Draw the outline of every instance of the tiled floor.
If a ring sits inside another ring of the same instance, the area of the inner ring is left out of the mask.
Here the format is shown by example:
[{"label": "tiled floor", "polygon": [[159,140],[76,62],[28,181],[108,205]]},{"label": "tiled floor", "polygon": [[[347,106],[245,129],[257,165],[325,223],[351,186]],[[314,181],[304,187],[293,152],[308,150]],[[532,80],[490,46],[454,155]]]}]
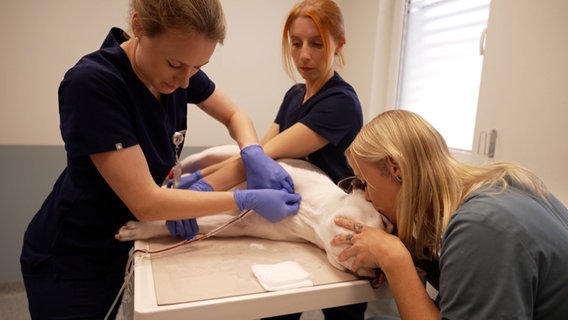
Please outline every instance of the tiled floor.
[{"label": "tiled floor", "polygon": [[0,320],[27,320],[31,319],[27,307],[27,300],[24,288],[21,282],[0,283]]}]

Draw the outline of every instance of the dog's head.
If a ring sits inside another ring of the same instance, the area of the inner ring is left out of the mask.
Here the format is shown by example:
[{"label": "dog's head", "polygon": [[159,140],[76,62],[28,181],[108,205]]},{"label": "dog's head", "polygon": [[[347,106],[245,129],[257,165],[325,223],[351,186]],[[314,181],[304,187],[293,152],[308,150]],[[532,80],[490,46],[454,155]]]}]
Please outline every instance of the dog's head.
[{"label": "dog's head", "polygon": [[[329,243],[336,235],[341,234],[349,233],[350,231],[344,228],[337,226],[333,220],[337,217],[345,217],[368,226],[385,230],[390,233],[393,229],[392,223],[376,210],[371,203],[365,200],[363,191],[355,190],[352,193],[348,194],[339,199],[335,210],[328,215],[329,219],[325,221],[326,225],[319,228],[321,236],[324,241],[325,249],[330,263],[340,269],[349,269],[353,262],[352,258],[342,262],[338,262],[338,257],[341,252],[350,245],[333,246]],[[375,276],[374,270],[360,270],[358,275],[370,277]]]}]

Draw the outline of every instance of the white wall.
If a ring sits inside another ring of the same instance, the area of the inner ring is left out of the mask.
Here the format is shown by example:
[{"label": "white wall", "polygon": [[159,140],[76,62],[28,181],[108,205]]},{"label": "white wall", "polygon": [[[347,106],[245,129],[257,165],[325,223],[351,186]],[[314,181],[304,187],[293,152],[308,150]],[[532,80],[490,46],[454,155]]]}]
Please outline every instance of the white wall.
[{"label": "white wall", "polygon": [[476,128],[476,137],[478,141],[482,132],[489,132],[494,128],[498,133],[494,161],[511,161],[518,162],[532,171],[545,181],[548,187],[563,203],[568,205],[568,172],[566,165],[568,158],[568,148],[566,141],[568,130],[566,123],[568,116],[568,91],[566,87],[568,83],[568,42],[565,35],[568,30],[568,21],[565,17],[568,7],[568,0],[542,0],[537,2],[530,0],[493,0],[491,4],[479,98]]},{"label": "white wall", "polygon": [[0,68],[2,75],[0,86],[0,144],[49,145],[62,144],[58,128],[57,88],[66,70],[72,66],[82,55],[97,49],[111,26],[126,26],[127,0],[108,0],[86,1],[60,0],[55,1],[23,0],[21,1],[0,1],[0,38],[3,42]]},{"label": "white wall", "polygon": [[[58,124],[57,88],[64,74],[83,55],[97,49],[112,26],[127,27],[128,0],[75,1],[71,0],[24,0],[0,2],[0,34],[4,48],[0,62],[2,77],[0,87],[0,145],[62,145]],[[280,38],[284,17],[297,0],[222,0],[228,23],[227,37],[224,45],[218,47],[210,63],[204,69],[218,85],[241,107],[251,116],[260,137],[264,134],[273,120],[284,93],[294,83],[286,75],[281,65]],[[372,67],[377,64],[388,69],[389,49],[386,45],[375,46],[375,38],[391,36],[389,11],[394,3],[402,4],[404,0],[337,0],[344,12],[347,31],[346,59],[348,64],[340,73],[353,85],[360,96],[366,118],[383,110],[383,94],[388,83],[383,75],[373,74]],[[223,127],[202,114],[197,108],[190,108],[188,145],[207,146],[231,141]],[[379,10],[382,14],[381,25],[377,25]],[[371,88],[380,88],[378,96]]]},{"label": "white wall", "polygon": [[[260,0],[224,0],[223,4],[228,26],[227,38],[223,46],[219,46],[208,65],[202,69],[215,81],[219,88],[223,89],[229,96],[233,100],[250,115],[257,130],[259,137],[263,135],[273,121],[276,111],[279,106],[285,90],[293,84],[292,80],[287,77],[282,68],[280,49],[280,36],[285,16],[296,1],[293,0],[264,1]],[[223,126],[207,116],[197,108],[190,106],[188,118],[188,141],[190,145],[205,146],[232,142]]]}]

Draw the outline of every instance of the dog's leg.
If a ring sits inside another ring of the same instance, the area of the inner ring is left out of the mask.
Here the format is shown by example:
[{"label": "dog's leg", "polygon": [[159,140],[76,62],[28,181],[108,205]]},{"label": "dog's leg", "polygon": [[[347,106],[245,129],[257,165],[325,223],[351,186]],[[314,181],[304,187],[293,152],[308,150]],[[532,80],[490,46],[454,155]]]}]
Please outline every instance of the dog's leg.
[{"label": "dog's leg", "polygon": [[[121,241],[146,240],[157,237],[168,236],[169,232],[164,220],[159,221],[128,221],[125,225],[121,227],[115,235],[116,239]],[[220,146],[212,147],[191,155],[182,160],[183,173],[188,173],[196,171],[196,170],[224,160],[238,153],[240,149],[235,145],[226,145]],[[203,225],[198,221],[201,230],[206,230],[210,227],[213,228],[212,221],[210,223]],[[214,221],[222,224],[223,217],[217,217]]]},{"label": "dog's leg", "polygon": [[[119,230],[115,236],[116,239],[122,241],[145,240],[170,236],[169,230],[163,220],[158,220],[156,221],[129,221],[122,227]],[[236,216],[232,214],[221,213],[219,214],[197,218],[197,222],[199,227],[199,232],[205,234],[226,223]],[[235,231],[230,231],[227,233],[221,234],[221,236],[236,236]]]},{"label": "dog's leg", "polygon": [[168,236],[170,235],[167,227],[163,220],[156,221],[146,221],[142,222],[138,221],[128,221],[125,225],[121,227],[115,235],[115,239],[122,241],[145,240],[161,237]]}]

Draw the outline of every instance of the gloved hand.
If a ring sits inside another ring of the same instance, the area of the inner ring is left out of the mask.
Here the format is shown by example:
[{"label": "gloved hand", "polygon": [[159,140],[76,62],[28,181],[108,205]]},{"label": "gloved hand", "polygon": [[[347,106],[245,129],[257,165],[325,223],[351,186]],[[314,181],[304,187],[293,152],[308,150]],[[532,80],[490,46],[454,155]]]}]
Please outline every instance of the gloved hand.
[{"label": "gloved hand", "polygon": [[199,179],[188,187],[186,187],[181,183],[175,188],[178,189],[186,189],[196,191],[202,191],[207,192],[214,191],[213,187],[206,181],[203,179]]},{"label": "gloved hand", "polygon": [[284,190],[264,189],[257,189],[253,190],[234,190],[234,198],[237,205],[241,211],[249,209],[255,211],[272,222],[277,222],[289,215],[294,214],[298,211],[299,207],[300,195],[288,192]]},{"label": "gloved hand", "polygon": [[[194,217],[189,219],[175,220],[169,220],[165,222],[171,235],[175,237],[181,237],[188,240],[194,237],[199,231],[199,227]],[[213,191],[212,186],[203,179],[201,179],[191,185],[188,189],[196,191]],[[180,184],[176,189],[182,189]]]},{"label": "gloved hand", "polygon": [[[175,187],[178,189],[189,189],[189,187],[197,181],[203,178],[203,177],[200,170],[198,170],[193,173],[181,176],[179,184]],[[173,184],[174,180],[173,179],[169,179],[167,183],[167,188],[171,188]]]},{"label": "gloved hand", "polygon": [[293,182],[289,174],[275,161],[266,155],[260,145],[251,145],[242,149],[240,153],[243,162],[245,166],[247,178],[247,189],[274,189],[279,190],[284,189],[291,193],[295,192]]},{"label": "gloved hand", "polygon": [[170,220],[166,221],[166,224],[170,233],[174,237],[181,237],[187,240],[191,239],[199,232],[199,227],[197,223],[195,218],[189,218],[191,219],[174,220]]}]

